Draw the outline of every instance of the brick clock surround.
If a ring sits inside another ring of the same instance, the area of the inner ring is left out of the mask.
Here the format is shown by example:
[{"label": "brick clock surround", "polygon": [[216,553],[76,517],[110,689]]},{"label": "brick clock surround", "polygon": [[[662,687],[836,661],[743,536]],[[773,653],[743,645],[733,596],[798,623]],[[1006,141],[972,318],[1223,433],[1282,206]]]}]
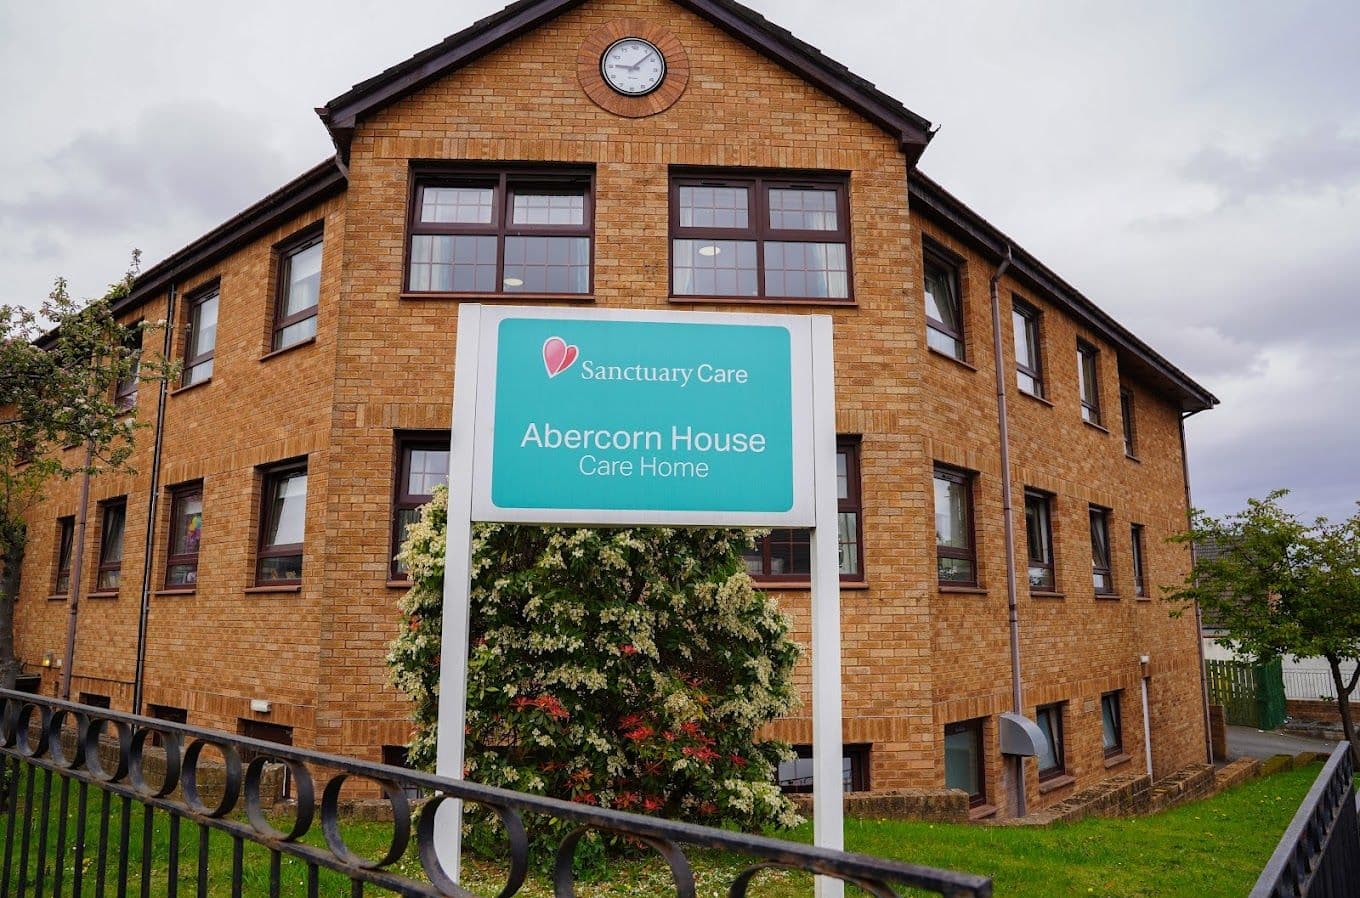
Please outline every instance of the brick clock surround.
[{"label": "brick clock surround", "polygon": [[[1184,528],[1188,506],[1181,416],[1210,408],[1217,400],[914,166],[929,142],[930,123],[733,0],[523,0],[334,99],[319,111],[339,153],[145,273],[117,310],[124,319],[174,321],[171,356],[196,360],[193,377],[171,387],[159,419],[156,389],[145,385],[130,413],[144,423],[131,473],[93,479],[90,509],[123,508],[122,552],[102,551],[96,526],[87,534],[82,596],[104,575],[103,598],[81,604],[73,688],[131,708],[141,607],[146,603],[144,707],[206,725],[378,760],[408,739],[407,702],[389,683],[385,660],[404,583],[391,555],[397,521],[436,482],[449,426],[457,304],[467,298],[629,308],[806,312],[832,315],[835,328],[838,426],[847,465],[842,492],[844,733],[848,786],[857,790],[964,788],[977,814],[1013,814],[1013,769],[1000,755],[999,714],[1012,710],[996,367],[1007,382],[1023,711],[1062,737],[1056,757],[1023,762],[1029,809],[1043,808],[1110,776],[1144,769],[1146,731],[1156,778],[1205,759],[1206,729],[1194,617],[1172,619],[1154,593],[1189,570],[1188,552],[1165,538]],[[65,519],[77,513],[79,483],[57,483],[31,514],[16,627],[20,656],[52,692],[64,643],[67,596],[58,588]],[[752,560],[806,644],[809,612],[801,534],[774,533]],[[601,77],[601,55],[616,39],[645,38],[666,56],[665,79],[644,97],[616,93]],[[769,727],[770,735],[805,747],[812,733],[806,705]],[[1101,510],[1109,590],[1093,588],[1092,508]],[[1014,263],[998,283],[1002,340],[994,344],[988,284],[1009,248]],[[515,296],[527,275],[586,291]],[[1015,310],[1026,330],[1023,392],[1014,355]],[[412,268],[449,289],[404,293]],[[1094,350],[1088,386],[1078,384],[1078,346]],[[150,494],[156,432],[162,436],[157,495]],[[1083,402],[1101,409],[1099,423],[1083,421]],[[810,672],[805,662],[795,676],[806,697]],[[432,169],[436,190],[412,189]]]}]

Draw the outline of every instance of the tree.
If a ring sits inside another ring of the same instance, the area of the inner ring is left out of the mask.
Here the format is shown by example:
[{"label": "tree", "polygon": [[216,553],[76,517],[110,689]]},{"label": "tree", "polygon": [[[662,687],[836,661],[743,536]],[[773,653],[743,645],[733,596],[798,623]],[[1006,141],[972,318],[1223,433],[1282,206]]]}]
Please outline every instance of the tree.
[{"label": "tree", "polygon": [[[788,638],[788,622],[769,598],[754,589],[739,555],[751,537],[742,530],[653,528],[601,530],[488,524],[474,528],[466,775],[476,781],[595,805],[753,828],[797,823],[792,803],[775,785],[775,766],[789,755],[786,744],[756,738],[759,728],[795,705],[791,673],[800,649]],[[408,753],[413,766],[429,769],[434,765],[447,495],[442,488],[410,529],[400,557],[410,569],[414,586],[401,602],[405,625],[389,656],[395,684],[413,698],[416,732]]]},{"label": "tree", "polygon": [[[1307,524],[1280,505],[1288,491],[1278,490],[1261,499],[1251,499],[1245,511],[1219,519],[1194,511],[1190,530],[1176,537],[1177,541],[1216,546],[1218,551],[1200,555],[1184,584],[1166,597],[1184,606],[1194,601],[1214,615],[1228,633],[1221,643],[1265,661],[1281,655],[1325,658],[1331,672],[1344,733],[1359,764],[1360,750],[1349,700],[1360,678],[1360,512],[1338,524],[1321,517]],[[1342,668],[1347,661],[1358,664],[1355,673],[1345,676]]]},{"label": "tree", "polygon": [[[0,685],[12,688],[21,669],[14,645],[14,609],[27,535],[25,516],[53,481],[116,470],[127,470],[137,424],[116,399],[117,385],[160,380],[172,372],[161,360],[141,364],[140,347],[147,324],[121,325],[113,315],[113,304],[129,293],[137,273],[139,253],[134,251],[129,271],[100,298],[83,303],[71,298],[65,279],[59,278],[39,311],[0,304]],[[68,459],[62,447],[83,446],[78,459]]]}]

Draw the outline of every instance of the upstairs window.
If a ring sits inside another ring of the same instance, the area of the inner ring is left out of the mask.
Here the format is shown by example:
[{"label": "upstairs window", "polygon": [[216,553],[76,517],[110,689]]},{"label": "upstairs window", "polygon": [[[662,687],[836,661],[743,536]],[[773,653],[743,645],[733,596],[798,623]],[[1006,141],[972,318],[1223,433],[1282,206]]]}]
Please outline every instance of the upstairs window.
[{"label": "upstairs window", "polygon": [[1109,510],[1092,505],[1089,511],[1093,569],[1093,583],[1095,592],[1099,595],[1113,595],[1115,591],[1112,576],[1109,521]]},{"label": "upstairs window", "polygon": [[977,586],[976,548],[974,535],[972,490],[973,474],[937,464],[934,471],[934,509],[937,539],[937,558],[938,580],[941,585]]},{"label": "upstairs window", "polygon": [[196,585],[199,554],[203,524],[203,491],[201,482],[175,488],[172,493],[170,531],[165,584],[167,588],[191,588]]},{"label": "upstairs window", "polygon": [[450,438],[446,432],[442,436],[422,435],[398,436],[398,466],[393,515],[391,578],[395,580],[407,578],[407,567],[395,558],[404,542],[407,528],[418,520],[420,508],[431,500],[435,488],[440,485],[447,485],[450,461]]},{"label": "upstairs window", "polygon": [[136,406],[139,381],[140,361],[143,339],[142,321],[131,326],[126,338],[125,349],[132,357],[131,367],[125,375],[116,382],[114,393],[114,401],[118,410],[123,411],[129,410]]},{"label": "upstairs window", "polygon": [[1120,402],[1125,451],[1127,456],[1131,458],[1136,458],[1134,411],[1134,402],[1132,394],[1128,389],[1120,388]]},{"label": "upstairs window", "polygon": [[1147,593],[1144,569],[1144,563],[1143,526],[1139,524],[1132,524],[1131,529],[1131,552],[1133,568],[1134,594],[1139,597],[1146,597]]},{"label": "upstairs window", "polygon": [[101,513],[99,563],[96,581],[96,591],[107,592],[116,592],[120,586],[126,518],[126,498],[120,498],[100,504]]},{"label": "upstairs window", "polygon": [[279,249],[278,295],[276,302],[272,349],[278,351],[316,338],[323,249],[323,235],[319,230],[295,239]]},{"label": "upstairs window", "polygon": [[[864,564],[859,463],[859,440],[854,437],[839,437],[837,448],[838,532],[840,575],[841,582],[857,582],[864,580]],[[744,554],[747,571],[756,579],[769,582],[786,581],[807,582],[811,574],[811,531],[805,528],[793,529],[773,529]]]},{"label": "upstairs window", "polygon": [[593,180],[588,172],[523,173],[483,172],[464,175],[429,175],[418,178],[412,202],[407,290],[412,293],[583,295],[592,292]]},{"label": "upstairs window", "polygon": [[306,514],[307,468],[304,461],[276,466],[264,470],[260,536],[255,583],[259,586],[301,584]]},{"label": "upstairs window", "polygon": [[847,185],[844,178],[811,177],[801,178],[707,176],[689,173],[671,180],[672,295],[739,299],[766,298],[774,299],[849,300],[851,295]]},{"label": "upstairs window", "polygon": [[924,291],[928,346],[948,356],[962,361],[966,359],[963,311],[958,264],[946,258],[944,254],[927,246],[923,251],[924,267]]},{"label": "upstairs window", "polygon": [[1040,331],[1040,313],[1032,307],[1016,299],[1013,304],[1013,335],[1018,387],[1021,391],[1037,397],[1044,397],[1044,388],[1042,372]]},{"label": "upstairs window", "polygon": [[1082,340],[1077,342],[1079,391],[1082,419],[1086,422],[1097,425],[1101,425],[1100,393],[1098,367],[1099,354],[1097,349]]},{"label": "upstairs window", "polygon": [[1028,579],[1031,590],[1055,591],[1056,585],[1053,544],[1051,506],[1052,500],[1049,495],[1028,489],[1025,494],[1025,513],[1028,548]]},{"label": "upstairs window", "polygon": [[212,377],[217,329],[219,298],[219,289],[215,285],[188,298],[187,328],[182,384],[187,386],[206,381]]},{"label": "upstairs window", "polygon": [[53,593],[54,596],[65,596],[69,594],[75,520],[73,516],[66,516],[58,519],[57,538],[57,559]]}]

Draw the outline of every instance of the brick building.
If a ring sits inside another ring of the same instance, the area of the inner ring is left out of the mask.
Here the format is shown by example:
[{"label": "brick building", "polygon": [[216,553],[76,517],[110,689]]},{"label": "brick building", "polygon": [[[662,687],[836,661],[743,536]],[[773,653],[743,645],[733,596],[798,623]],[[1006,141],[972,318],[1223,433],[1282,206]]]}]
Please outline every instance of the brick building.
[{"label": "brick building", "polygon": [[[1187,519],[1182,417],[1212,407],[1215,398],[915,167],[931,136],[929,123],[799,40],[730,0],[523,0],[345,93],[318,110],[338,153],[142,275],[118,312],[126,321],[169,319],[168,353],[185,362],[183,382],[129,396],[129,412],[145,423],[131,475],[94,478],[72,693],[127,709],[139,688],[147,713],[376,759],[407,740],[406,703],[388,684],[384,659],[404,581],[392,558],[400,527],[446,469],[456,312],[461,300],[683,309],[808,311],[834,316],[841,447],[846,783],[857,790],[965,788],[981,814],[1016,810],[1015,767],[1000,752],[1000,714],[1014,710],[1010,610],[1014,598],[1022,710],[1051,736],[1051,755],[1022,762],[1029,809],[1051,804],[1107,776],[1146,767],[1160,777],[1205,758],[1206,732],[1195,621],[1171,619],[1153,593],[1186,573],[1188,553],[1163,541]],[[32,518],[16,624],[20,655],[52,691],[64,645],[77,483],[60,484]],[[807,638],[806,534],[775,531],[749,560]],[[1002,477],[1002,420],[1011,471],[1015,588],[1008,589]],[[799,746],[811,740],[807,709],[771,729]]]}]

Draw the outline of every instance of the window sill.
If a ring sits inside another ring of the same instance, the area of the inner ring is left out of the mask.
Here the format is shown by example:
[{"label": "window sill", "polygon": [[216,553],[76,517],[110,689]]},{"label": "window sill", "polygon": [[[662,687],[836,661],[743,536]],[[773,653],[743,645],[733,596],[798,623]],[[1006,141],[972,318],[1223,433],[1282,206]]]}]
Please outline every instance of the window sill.
[{"label": "window sill", "polygon": [[1104,759],[1104,767],[1108,769],[1119,766],[1132,760],[1131,756],[1125,752],[1121,752]]},{"label": "window sill", "polygon": [[1083,420],[1083,424],[1100,432],[1108,436],[1111,432],[1106,427],[1100,424],[1089,421]]},{"label": "window sill", "polygon": [[69,599],[69,594],[54,594],[47,596],[47,601],[51,602],[60,601],[65,601]]},{"label": "window sill", "polygon": [[301,583],[297,584],[282,584],[248,587],[244,589],[244,594],[297,593],[301,591]]},{"label": "window sill", "polygon": [[[811,581],[803,581],[763,580],[753,577],[753,581],[757,589],[764,591],[806,591],[811,589]],[[870,584],[866,581],[841,581],[840,590],[866,590],[870,588]]]},{"label": "window sill", "polygon": [[177,396],[181,394],[212,383],[212,378],[210,377],[205,379],[191,384],[183,385],[172,390],[167,394],[170,396]]},{"label": "window sill", "polygon": [[970,822],[974,822],[982,820],[990,819],[996,816],[998,810],[997,806],[989,804],[981,804],[970,808],[969,813],[969,818]]},{"label": "window sill", "polygon": [[989,590],[982,587],[970,585],[954,585],[938,584],[938,590],[940,593],[959,594],[966,594],[987,595]]},{"label": "window sill", "polygon": [[388,579],[385,584],[386,588],[393,589],[410,589],[413,585],[413,581],[406,579]]},{"label": "window sill", "polygon": [[1058,600],[1064,600],[1067,595],[1063,592],[1057,591],[1035,590],[1031,589],[1030,594],[1031,598],[1037,599]]},{"label": "window sill", "polygon": [[1153,599],[1151,596],[1145,593],[1135,593],[1134,599],[1141,602],[1149,602]]},{"label": "window sill", "polygon": [[1060,774],[1047,779],[1041,779],[1038,786],[1038,790],[1041,795],[1072,785],[1076,782],[1075,778],[1066,774]]},{"label": "window sill", "polygon": [[1017,388],[1017,392],[1022,396],[1039,403],[1050,408],[1056,408],[1055,404],[1049,400],[1039,395]]},{"label": "window sill", "polygon": [[401,292],[398,297],[404,301],[459,301],[478,302],[501,301],[572,302],[595,303],[594,293],[570,294],[544,293],[466,293],[444,292]]},{"label": "window sill", "polygon": [[810,306],[840,308],[858,308],[858,302],[852,298],[838,299],[822,298],[727,296],[696,296],[671,294],[668,298],[668,303],[684,305],[707,304],[771,305],[790,306]]},{"label": "window sill", "polygon": [[1096,601],[1119,601],[1122,596],[1118,593],[1095,593],[1094,597]]},{"label": "window sill", "polygon": [[87,594],[86,598],[91,599],[117,599],[120,594],[120,590],[104,590],[100,591],[93,591]]},{"label": "window sill", "polygon": [[188,596],[196,594],[196,588],[165,588],[153,592],[153,595],[158,597],[163,596]]},{"label": "window sill", "polygon": [[260,357],[260,362],[264,362],[293,351],[316,343],[316,337],[312,337],[307,339],[280,349],[271,351]]},{"label": "window sill", "polygon": [[975,373],[979,370],[975,366],[964,360],[948,354],[930,346],[927,346],[928,352],[933,355],[943,359],[947,360]]}]

